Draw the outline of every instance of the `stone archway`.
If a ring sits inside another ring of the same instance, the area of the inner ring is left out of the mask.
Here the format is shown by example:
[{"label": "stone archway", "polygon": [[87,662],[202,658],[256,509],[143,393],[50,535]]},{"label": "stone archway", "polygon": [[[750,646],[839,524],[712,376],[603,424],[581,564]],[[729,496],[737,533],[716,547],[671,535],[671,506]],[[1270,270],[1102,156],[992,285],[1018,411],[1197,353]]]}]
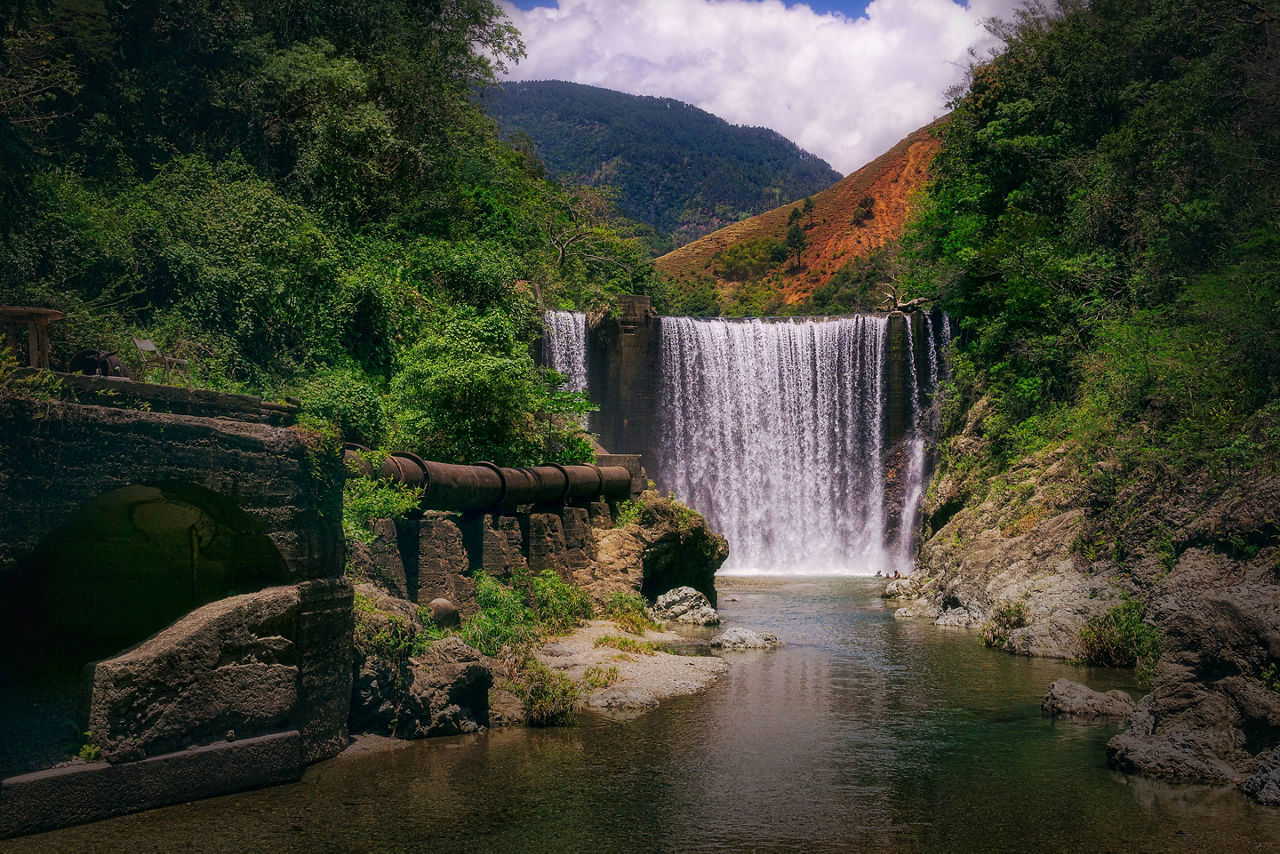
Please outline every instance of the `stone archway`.
[{"label": "stone archway", "polygon": [[0,777],[45,766],[64,758],[76,737],[83,711],[82,672],[86,665],[136,645],[201,606],[237,594],[254,592],[290,580],[285,561],[258,521],[239,508],[234,501],[187,482],[159,482],[116,487],[83,504],[8,573],[0,574],[0,701],[0,728],[14,735],[0,751]]}]

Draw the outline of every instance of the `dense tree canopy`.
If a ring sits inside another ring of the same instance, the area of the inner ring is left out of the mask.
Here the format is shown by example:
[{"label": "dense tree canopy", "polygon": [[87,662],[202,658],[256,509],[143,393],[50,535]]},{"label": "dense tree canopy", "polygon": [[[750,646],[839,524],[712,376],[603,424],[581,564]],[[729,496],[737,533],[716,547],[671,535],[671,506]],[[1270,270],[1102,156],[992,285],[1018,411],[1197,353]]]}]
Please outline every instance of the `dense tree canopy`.
[{"label": "dense tree canopy", "polygon": [[[601,308],[616,291],[660,291],[643,245],[622,235],[607,199],[591,206],[587,234],[566,244],[562,228],[583,209],[583,194],[549,181],[526,151],[501,143],[474,96],[523,51],[518,35],[492,0],[377,0],[356,4],[322,0],[140,0],[5,0],[0,5],[0,303],[46,305],[68,311],[68,321],[55,327],[57,365],[82,346],[105,347],[132,358],[131,333],[155,339],[166,353],[191,360],[192,381],[210,387],[305,396],[311,410],[371,443],[390,435],[403,445],[461,461],[475,453],[503,462],[530,462],[544,454],[581,457],[586,448],[555,432],[578,404],[559,398],[554,381],[533,366],[529,348],[543,304]],[[503,330],[478,348],[458,344],[476,330]],[[343,401],[377,402],[359,412]],[[498,372],[504,383],[473,382]],[[473,378],[468,391],[449,378]]]},{"label": "dense tree canopy", "polygon": [[967,87],[958,94],[922,212],[905,237],[907,274],[919,292],[935,295],[966,329],[960,394],[988,393],[997,406],[984,427],[998,454],[1016,456],[1065,433],[1094,440],[1101,453],[1121,452],[1132,461],[1182,468],[1204,465],[1226,472],[1246,459],[1273,460],[1280,429],[1280,136],[1280,7],[1272,0],[1064,0],[1052,9],[1033,3],[996,29],[1008,45],[996,58],[973,67]]}]

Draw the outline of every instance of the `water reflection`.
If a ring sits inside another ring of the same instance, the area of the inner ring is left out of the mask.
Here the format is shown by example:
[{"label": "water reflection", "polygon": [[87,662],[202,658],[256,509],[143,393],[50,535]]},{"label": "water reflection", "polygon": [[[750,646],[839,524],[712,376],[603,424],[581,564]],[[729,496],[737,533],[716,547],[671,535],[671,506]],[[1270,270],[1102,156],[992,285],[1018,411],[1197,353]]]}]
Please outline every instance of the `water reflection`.
[{"label": "water reflection", "polygon": [[391,751],[345,758],[313,768],[299,784],[132,816],[12,843],[15,850],[186,850],[679,851],[797,850],[814,851],[1054,851],[1274,850],[1280,835],[1280,810],[1259,807],[1232,790],[1173,786],[1114,773],[1106,767],[1103,745],[1114,729],[1043,718],[1037,705],[1049,681],[1064,675],[1103,689],[1131,687],[1123,674],[1009,656],[980,648],[973,633],[893,621],[873,579],[735,583],[721,594],[722,613],[734,623],[779,634],[789,645],[777,652],[736,654],[728,677],[704,696],[679,700],[627,723],[589,717],[578,729],[506,732],[410,744]]}]

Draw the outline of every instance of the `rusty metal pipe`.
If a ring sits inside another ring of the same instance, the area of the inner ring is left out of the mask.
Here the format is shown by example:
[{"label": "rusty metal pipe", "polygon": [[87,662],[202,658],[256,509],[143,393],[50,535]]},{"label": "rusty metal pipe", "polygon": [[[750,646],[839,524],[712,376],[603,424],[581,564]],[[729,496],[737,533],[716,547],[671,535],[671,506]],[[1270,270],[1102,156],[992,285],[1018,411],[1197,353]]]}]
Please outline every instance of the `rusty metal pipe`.
[{"label": "rusty metal pipe", "polygon": [[[379,473],[381,477],[421,489],[420,507],[425,510],[467,511],[472,510],[512,510],[519,505],[562,504],[596,498],[617,501],[626,499],[630,495],[631,477],[627,468],[614,466],[576,465],[548,465],[526,468],[505,468],[488,463],[460,465],[427,461],[407,452],[388,455]],[[371,465],[358,454],[363,448],[349,444],[345,450],[345,459],[365,476],[374,476]]]}]

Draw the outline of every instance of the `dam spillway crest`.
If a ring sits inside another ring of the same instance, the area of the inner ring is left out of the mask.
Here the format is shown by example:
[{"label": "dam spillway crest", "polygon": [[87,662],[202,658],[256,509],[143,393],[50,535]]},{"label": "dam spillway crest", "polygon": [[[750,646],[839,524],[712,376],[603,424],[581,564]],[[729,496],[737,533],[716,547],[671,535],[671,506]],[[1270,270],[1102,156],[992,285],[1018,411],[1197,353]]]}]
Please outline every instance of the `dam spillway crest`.
[{"label": "dam spillway crest", "polygon": [[589,425],[608,449],[642,453],[651,479],[702,513],[730,540],[731,554],[723,573],[810,574],[866,574],[909,570],[916,511],[927,479],[926,439],[931,428],[930,410],[946,372],[944,355],[951,338],[950,321],[940,312],[812,318],[711,319],[652,315],[643,300],[624,301],[621,318],[606,318],[589,330],[583,316],[567,312],[548,313],[544,357],[547,365],[584,384],[599,410]]}]

